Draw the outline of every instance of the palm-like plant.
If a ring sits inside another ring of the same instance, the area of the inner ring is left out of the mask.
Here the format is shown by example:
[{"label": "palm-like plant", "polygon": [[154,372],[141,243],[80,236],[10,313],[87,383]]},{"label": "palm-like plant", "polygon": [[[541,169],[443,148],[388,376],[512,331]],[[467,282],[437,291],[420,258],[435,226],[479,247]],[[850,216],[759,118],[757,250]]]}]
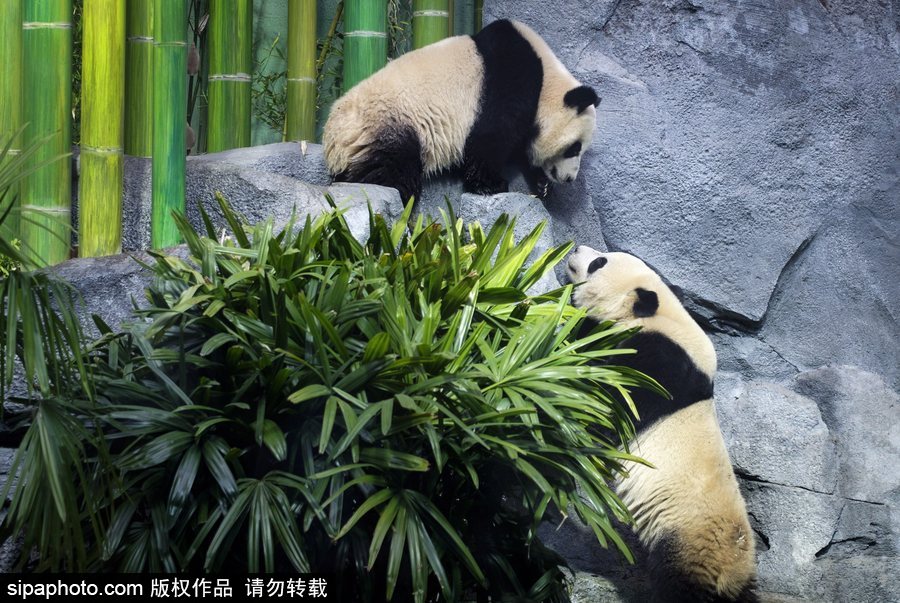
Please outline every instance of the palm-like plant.
[{"label": "palm-like plant", "polygon": [[[90,406],[90,402],[72,400],[71,394],[91,391],[90,376],[82,354],[83,342],[71,288],[45,271],[34,271],[33,254],[26,243],[18,244],[0,227],[0,255],[7,267],[0,272],[0,400],[4,404],[14,382],[25,382],[26,388],[17,388],[21,402],[28,403],[28,430],[11,469],[18,472],[17,483],[23,486],[10,505],[0,539],[23,531],[26,520],[43,522],[41,531],[25,530],[25,551],[35,546],[48,554],[42,561],[49,564],[74,566],[84,559],[84,527],[91,523],[80,504],[87,484],[83,472],[84,442],[90,438],[84,422],[78,420]],[[22,132],[15,132],[0,141],[0,226],[14,214],[19,181],[47,164],[46,160],[35,162],[35,155],[43,140],[30,145],[17,155],[9,154],[10,145]],[[1,489],[4,501],[15,480],[10,479]],[[58,161],[66,157],[60,156],[47,161]],[[11,422],[8,412],[3,420]]]},{"label": "palm-like plant", "polygon": [[[628,513],[607,485],[629,457],[616,447],[633,432],[626,405],[628,388],[654,383],[627,369],[595,364],[631,333],[607,324],[582,340],[573,336],[583,315],[568,304],[570,286],[537,298],[524,292],[565,255],[568,245],[549,250],[530,266],[524,265],[543,227],[516,243],[511,220],[503,216],[488,232],[444,213],[443,226],[420,218],[408,229],[409,210],[394,226],[373,215],[366,245],[354,239],[339,210],[275,234],[270,222],[250,228],[219,201],[235,239],[221,244],[210,222],[207,237],[197,236],[180,216],[176,218],[192,256],[191,262],[155,254],[156,285],[148,291],[147,322],[117,335],[97,321],[106,335],[91,348],[96,407],[75,412],[100,432],[81,451],[84,480],[70,479],[81,490],[75,502],[88,538],[86,558],[55,554],[65,567],[130,571],[318,571],[343,577],[331,590],[340,600],[456,600],[479,593],[557,601],[566,599],[560,558],[540,545],[534,530],[548,512],[575,512],[599,537],[628,553],[612,526],[612,517],[628,521]],[[30,523],[24,500],[39,497],[26,482],[14,489],[14,526],[40,535],[40,522]],[[54,558],[42,535],[33,536],[42,558]]]}]

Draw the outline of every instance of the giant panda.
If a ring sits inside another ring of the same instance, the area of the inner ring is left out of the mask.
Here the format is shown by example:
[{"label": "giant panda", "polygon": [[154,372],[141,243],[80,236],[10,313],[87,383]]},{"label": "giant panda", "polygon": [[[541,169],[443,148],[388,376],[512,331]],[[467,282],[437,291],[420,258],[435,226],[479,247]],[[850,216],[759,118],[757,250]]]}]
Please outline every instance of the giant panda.
[{"label": "giant panda", "polygon": [[614,363],[634,368],[656,379],[673,397],[668,400],[649,390],[639,389],[631,393],[640,417],[631,452],[654,465],[628,464],[628,474],[616,484],[618,494],[633,514],[637,535],[648,554],[648,566],[656,600],[674,602],[755,601],[755,540],[714,410],[713,383],[717,360],[712,343],[658,274],[641,260],[623,252],[602,253],[582,245],[568,258],[567,273],[574,284],[573,305],[587,309],[588,317],[597,320],[610,320],[641,329],[622,345],[636,350],[636,354],[617,356]]},{"label": "giant panda", "polygon": [[529,165],[526,174],[539,197],[546,197],[551,182],[571,182],[577,175],[582,154],[591,145],[599,100],[593,88],[580,84],[563,66],[544,41],[531,29],[518,21],[500,20],[492,23],[473,36],[455,36],[403,55],[355,86],[334,103],[323,131],[325,166],[336,181],[366,182],[398,188],[403,200],[420,196],[423,176],[461,167],[466,191],[489,195],[508,190],[502,172],[507,163],[525,154]]}]

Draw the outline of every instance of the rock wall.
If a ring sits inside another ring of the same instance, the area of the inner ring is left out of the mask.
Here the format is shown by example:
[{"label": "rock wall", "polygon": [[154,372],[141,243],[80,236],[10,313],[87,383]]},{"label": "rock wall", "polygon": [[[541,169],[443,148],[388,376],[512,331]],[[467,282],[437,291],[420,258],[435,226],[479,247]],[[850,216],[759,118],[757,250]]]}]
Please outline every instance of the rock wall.
[{"label": "rock wall", "polygon": [[[859,0],[788,0],[759,3],[728,3],[709,0],[487,0],[484,19],[519,18],[541,33],[571,71],[601,95],[596,136],[574,189],[559,187],[546,205],[556,232],[567,231],[581,242],[632,252],[648,260],[688,293],[691,309],[712,335],[720,357],[716,387],[719,418],[744,490],[759,542],[760,587],[766,592],[812,601],[900,601],[900,327],[900,139],[900,2]],[[588,535],[571,526],[550,535],[580,573],[578,600],[643,600],[640,569],[625,567],[601,552]],[[583,220],[598,220],[602,241],[584,240],[560,218],[574,204]]]}]

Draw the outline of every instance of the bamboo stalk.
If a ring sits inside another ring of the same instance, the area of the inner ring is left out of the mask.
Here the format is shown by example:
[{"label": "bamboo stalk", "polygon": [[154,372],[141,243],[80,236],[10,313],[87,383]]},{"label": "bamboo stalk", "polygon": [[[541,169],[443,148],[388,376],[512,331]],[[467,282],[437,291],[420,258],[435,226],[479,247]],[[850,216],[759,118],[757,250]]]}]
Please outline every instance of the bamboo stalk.
[{"label": "bamboo stalk", "polygon": [[79,256],[87,257],[121,253],[122,231],[123,139],[125,61],[125,0],[84,0],[83,31],[82,101],[79,210]]},{"label": "bamboo stalk", "polygon": [[[9,137],[21,127],[22,59],[22,32],[23,10],[22,0],[7,0],[0,3],[0,65],[5,66],[0,71],[0,141],[7,141]],[[8,240],[16,238],[18,234],[19,217],[16,208],[19,200],[15,199],[16,204],[0,226],[0,235]],[[11,155],[18,154],[21,150],[20,140],[18,136],[12,143],[9,151]],[[8,208],[5,204],[0,209],[0,216]]]},{"label": "bamboo stalk", "polygon": [[185,206],[185,168],[186,160],[185,137],[187,90],[187,47],[186,40],[187,18],[187,0],[155,0],[154,13],[154,73],[153,84],[152,189],[151,246],[157,249],[177,244],[180,239],[175,223],[171,216],[172,211],[183,213]]},{"label": "bamboo stalk", "polygon": [[475,0],[454,0],[454,8],[453,31],[453,35],[473,35],[475,32]]},{"label": "bamboo stalk", "polygon": [[67,160],[49,161],[71,151],[71,120],[72,0],[24,1],[22,115],[23,122],[28,124],[24,134],[23,147],[37,140],[43,141],[28,163],[32,166],[43,165],[23,179],[20,229],[25,252],[38,265],[49,265],[61,262],[70,257],[71,205],[71,162]]},{"label": "bamboo stalk", "polygon": [[474,29],[476,33],[483,28],[483,0],[474,0],[475,8],[475,18]]},{"label": "bamboo stalk", "polygon": [[418,49],[448,37],[449,33],[449,5],[448,0],[413,0],[413,17],[412,21],[413,35],[413,49]]},{"label": "bamboo stalk", "polygon": [[154,0],[127,0],[126,50],[125,111],[125,123],[124,146],[126,154],[142,157],[150,157],[152,149],[153,53],[153,22]]},{"label": "bamboo stalk", "polygon": [[316,93],[317,89],[316,54],[316,27],[317,23],[316,0],[289,0],[288,11],[288,40],[286,141],[314,140],[316,127]]},{"label": "bamboo stalk", "polygon": [[252,0],[210,0],[209,49],[210,54],[208,134],[207,151],[214,152],[250,145],[251,123],[252,21]]},{"label": "bamboo stalk", "polygon": [[385,65],[387,60],[387,3],[374,0],[347,0],[344,5],[343,85],[343,91],[347,90]]}]

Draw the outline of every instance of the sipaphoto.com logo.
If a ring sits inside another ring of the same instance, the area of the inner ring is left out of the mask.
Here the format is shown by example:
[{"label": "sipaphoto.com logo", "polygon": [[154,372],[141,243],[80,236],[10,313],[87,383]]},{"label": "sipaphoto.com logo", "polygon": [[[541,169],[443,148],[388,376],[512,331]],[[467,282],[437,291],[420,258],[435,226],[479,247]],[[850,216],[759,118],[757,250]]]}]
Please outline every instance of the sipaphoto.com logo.
[{"label": "sipaphoto.com logo", "polygon": [[118,582],[112,576],[105,578],[98,576],[92,579],[67,576],[54,579],[47,576],[34,575],[13,580],[6,579],[5,591],[9,597],[22,600],[88,597],[92,598],[106,596],[124,598],[131,597],[142,598],[144,588],[142,584]]}]

